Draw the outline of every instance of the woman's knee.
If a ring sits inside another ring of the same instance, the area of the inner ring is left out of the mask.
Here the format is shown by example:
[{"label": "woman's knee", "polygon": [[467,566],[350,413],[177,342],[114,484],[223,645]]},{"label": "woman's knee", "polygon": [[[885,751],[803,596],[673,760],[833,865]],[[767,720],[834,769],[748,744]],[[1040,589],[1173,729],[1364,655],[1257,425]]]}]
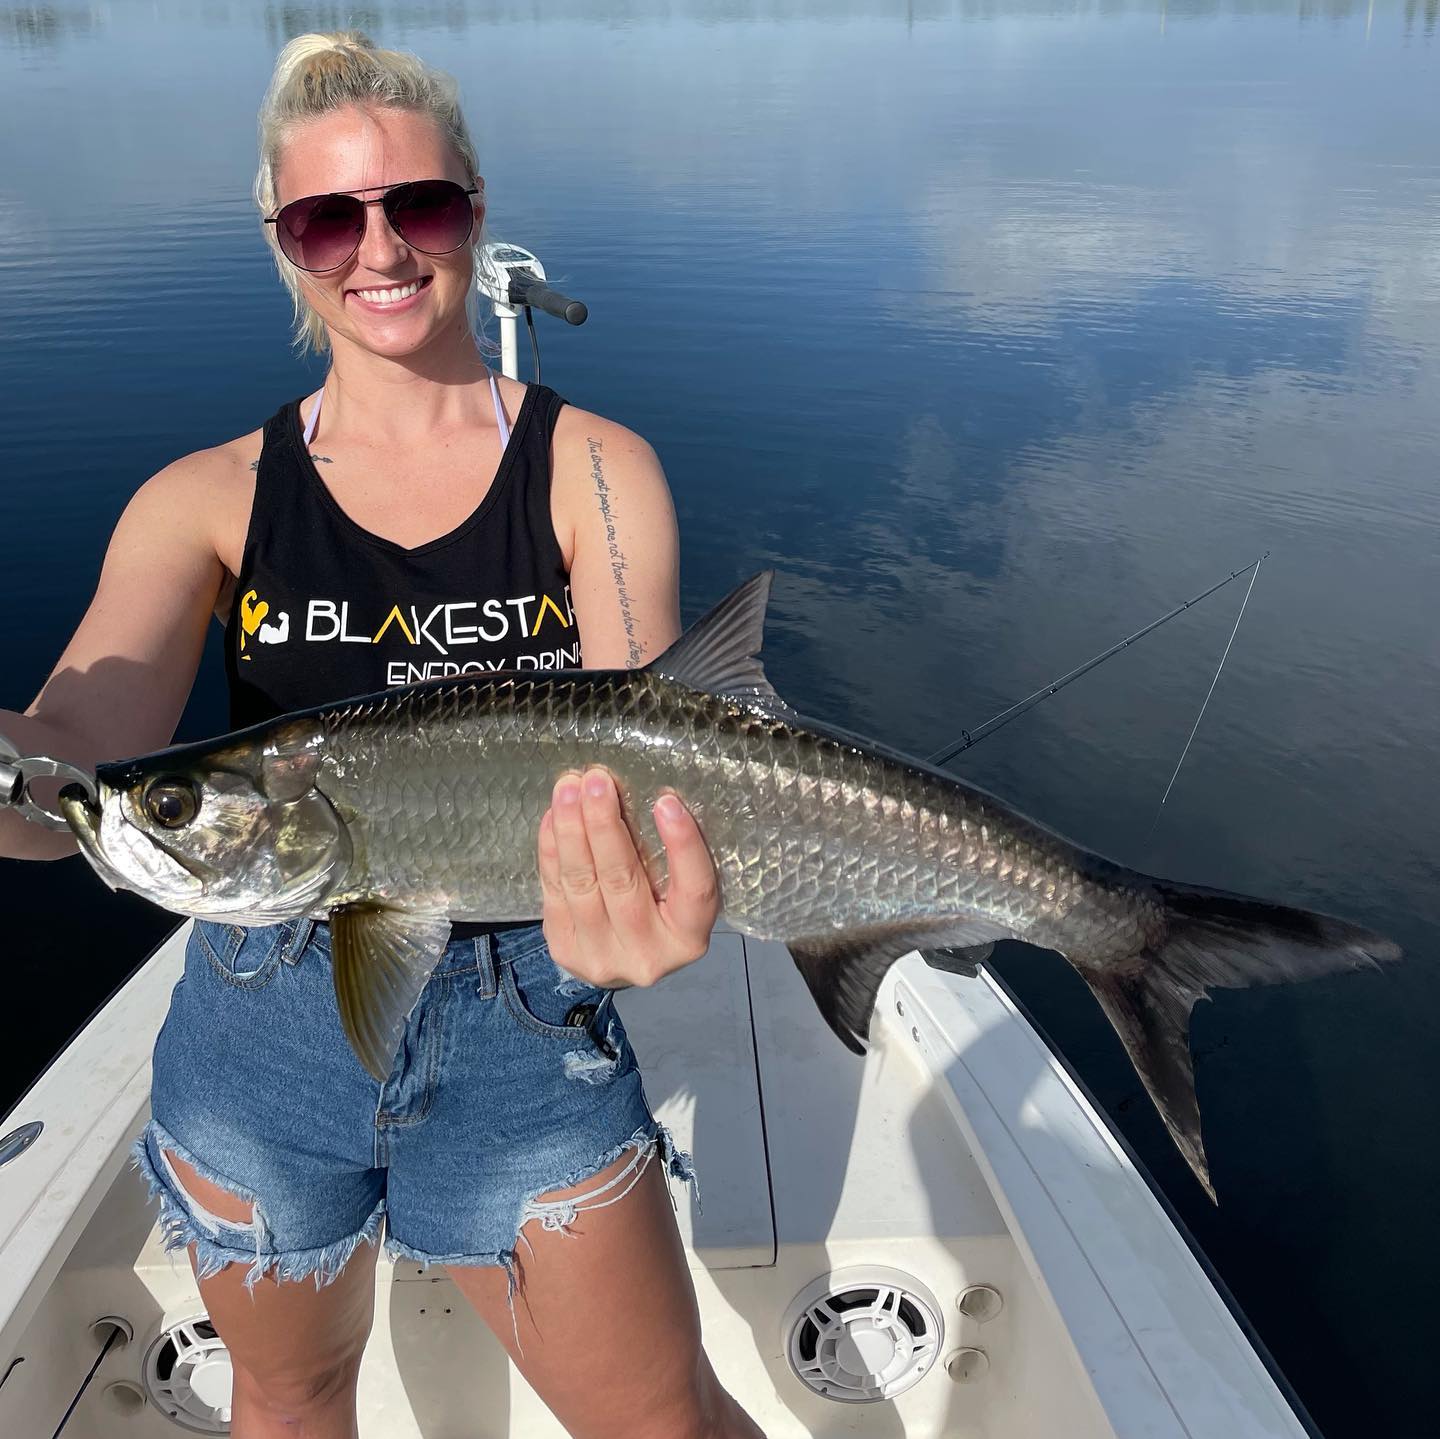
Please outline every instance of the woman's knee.
[{"label": "woman's knee", "polygon": [[251,1287],[244,1264],[233,1264],[199,1281],[203,1304],[231,1356],[234,1374],[234,1403],[236,1415],[272,1420],[277,1433],[283,1423],[352,1412],[361,1358],[370,1332],[374,1303],[374,1254],[368,1247],[356,1254],[334,1280],[317,1288],[310,1280],[282,1281],[268,1274]]},{"label": "woman's knee", "polygon": [[694,1384],[672,1393],[665,1402],[652,1403],[628,1420],[624,1431],[628,1439],[764,1439],[763,1433],[720,1384],[708,1360],[702,1355],[697,1366]]},{"label": "woman's knee", "polygon": [[270,1418],[300,1421],[344,1411],[354,1405],[361,1355],[357,1354],[321,1363],[308,1368],[269,1366],[262,1370],[248,1368],[238,1361],[234,1363],[234,1408],[241,1413],[261,1414]]}]

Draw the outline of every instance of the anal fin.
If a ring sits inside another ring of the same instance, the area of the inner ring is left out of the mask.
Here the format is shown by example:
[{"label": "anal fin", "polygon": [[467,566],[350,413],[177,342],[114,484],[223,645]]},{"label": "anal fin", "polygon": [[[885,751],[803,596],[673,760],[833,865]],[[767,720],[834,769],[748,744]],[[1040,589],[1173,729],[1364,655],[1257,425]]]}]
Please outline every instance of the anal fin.
[{"label": "anal fin", "polygon": [[919,948],[933,964],[929,951],[947,951],[957,946],[961,951],[988,949],[990,941],[1011,936],[1013,931],[991,920],[937,916],[807,937],[788,942],[790,952],[826,1021],[845,1044],[856,1053],[864,1053],[877,992],[892,963],[903,954]]},{"label": "anal fin", "polygon": [[408,1018],[447,944],[451,926],[448,916],[409,912],[362,901],[340,907],[330,913],[333,959],[333,978],[342,1027],[362,1067],[382,1084],[389,1076]]}]

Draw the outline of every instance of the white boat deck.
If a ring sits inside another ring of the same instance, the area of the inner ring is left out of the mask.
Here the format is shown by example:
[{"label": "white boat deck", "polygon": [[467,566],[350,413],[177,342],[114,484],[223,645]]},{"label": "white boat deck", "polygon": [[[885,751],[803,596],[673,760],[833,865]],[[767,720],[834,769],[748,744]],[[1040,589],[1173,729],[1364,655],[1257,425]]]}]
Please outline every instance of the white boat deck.
[{"label": "white boat deck", "polygon": [[[772,1439],[840,1435],[1167,1439],[1301,1439],[1305,1432],[1145,1181],[1039,1038],[993,981],[942,976],[912,956],[894,967],[881,993],[870,1056],[859,1061],[826,1030],[783,947],[720,932],[707,959],[651,991],[628,991],[620,1000],[654,1108],[697,1159],[704,1210],[677,1191],[678,1211],[699,1293],[707,1347],[722,1378]],[[136,1337],[107,1356],[65,1431],[65,1439],[160,1439],[185,1432],[137,1396],[143,1358],[166,1326],[200,1312],[188,1267],[163,1254],[126,1148],[147,1117],[149,1052],[182,958],[183,932],[165,944],[20,1103],[3,1128],[40,1118],[47,1127],[32,1148],[0,1170],[0,1435],[48,1439],[99,1351],[90,1324],[103,1315],[123,1315]],[[413,1265],[381,1263],[378,1318],[361,1379],[361,1433],[368,1439],[546,1439],[563,1434],[447,1279]],[[945,1329],[934,1368],[901,1395],[875,1403],[840,1403],[807,1389],[790,1369],[786,1339],[795,1298],[824,1275],[850,1274],[840,1285],[882,1282],[896,1270],[932,1297]],[[1004,1308],[984,1324],[957,1311],[957,1296],[977,1283],[999,1290]]]}]

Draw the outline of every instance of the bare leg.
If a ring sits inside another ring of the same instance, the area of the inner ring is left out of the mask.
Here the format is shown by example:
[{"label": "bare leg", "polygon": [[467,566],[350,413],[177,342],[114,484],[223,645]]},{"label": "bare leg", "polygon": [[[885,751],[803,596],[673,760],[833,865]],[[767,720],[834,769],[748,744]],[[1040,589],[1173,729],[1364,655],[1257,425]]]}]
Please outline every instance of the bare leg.
[{"label": "bare leg", "polygon": [[[637,1185],[617,1204],[580,1211],[567,1233],[546,1232],[536,1220],[526,1225],[517,1249],[518,1286],[512,1322],[505,1271],[495,1268],[451,1268],[454,1281],[505,1346],[527,1380],[576,1439],[764,1439],[761,1432],[720,1385],[701,1346],[698,1309],[661,1162],[653,1155]],[[544,1196],[555,1199],[590,1193],[632,1161],[628,1154],[591,1181]]]},{"label": "bare leg", "polygon": [[[360,1360],[374,1315],[376,1247],[363,1243],[335,1281],[317,1290],[312,1280],[278,1282],[267,1275],[250,1290],[245,1287],[245,1265],[236,1264],[198,1282],[203,1302],[230,1354],[234,1368],[232,1439],[355,1439],[357,1432],[355,1392]],[[172,1154],[169,1159],[186,1191],[210,1212],[233,1223],[250,1221],[250,1203],[201,1178],[189,1165]]]}]

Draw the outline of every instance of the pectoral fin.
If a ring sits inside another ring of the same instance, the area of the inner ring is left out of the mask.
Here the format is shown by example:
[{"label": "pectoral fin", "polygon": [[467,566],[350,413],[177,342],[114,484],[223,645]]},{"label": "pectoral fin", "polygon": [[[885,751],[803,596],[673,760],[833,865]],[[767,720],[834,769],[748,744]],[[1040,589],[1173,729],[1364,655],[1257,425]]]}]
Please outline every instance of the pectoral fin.
[{"label": "pectoral fin", "polygon": [[447,943],[451,926],[447,916],[413,913],[367,902],[343,905],[330,913],[334,984],[342,1027],[359,1061],[371,1076],[382,1082],[388,1077],[408,1018]]}]

